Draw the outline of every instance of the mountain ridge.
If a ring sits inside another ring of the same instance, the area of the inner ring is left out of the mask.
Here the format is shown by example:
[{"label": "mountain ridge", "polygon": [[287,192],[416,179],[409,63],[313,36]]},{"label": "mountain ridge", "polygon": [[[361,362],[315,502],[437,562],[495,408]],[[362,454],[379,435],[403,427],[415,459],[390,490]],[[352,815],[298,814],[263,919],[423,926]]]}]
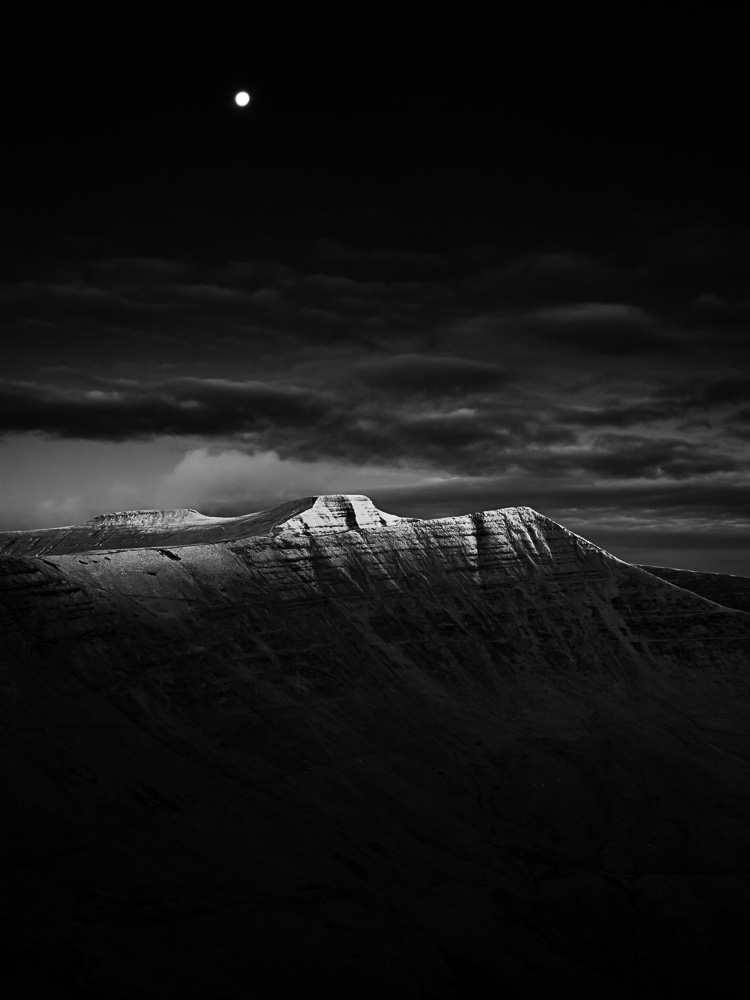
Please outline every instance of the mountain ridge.
[{"label": "mountain ridge", "polygon": [[[530,507],[521,506],[429,519],[402,517],[379,510],[367,496],[356,494],[322,494],[296,498],[262,511],[229,517],[206,515],[192,508],[132,510],[100,514],[82,524],[52,528],[0,532],[0,555],[52,556],[104,550],[227,543],[244,538],[284,536],[311,532],[320,535],[351,530],[362,531],[408,523],[451,524],[465,518],[475,519],[501,512],[522,521],[529,516],[540,523],[546,521],[575,538],[580,546],[606,554],[608,558],[625,565],[632,565]],[[728,574],[699,574],[690,571],[644,565],[637,567],[663,581],[727,608],[750,612],[750,586],[743,577],[732,577]]]},{"label": "mountain ridge", "polygon": [[[0,634],[3,653],[0,751],[8,781],[0,839],[6,864],[4,967],[17,969],[14,996],[87,997],[245,995],[302,997],[314,981],[331,995],[451,1000],[503,991],[509,998],[666,999],[692,987],[739,997],[746,986],[742,919],[750,904],[746,847],[750,833],[750,617],[624,562],[530,508],[509,508],[433,520],[379,518],[366,504],[337,496],[290,501],[283,511],[236,518],[235,533],[177,527],[171,537],[130,522],[134,546],[44,550],[0,554]],[[105,545],[114,538],[93,526],[67,544]]]},{"label": "mountain ridge", "polygon": [[98,515],[83,524],[43,529],[0,532],[0,554],[33,554],[74,552],[94,548],[136,547],[170,541],[175,545],[218,542],[281,531],[310,530],[326,531],[379,526],[414,519],[402,518],[377,510],[369,498],[361,495],[334,495],[311,495],[287,501],[266,510],[232,517],[216,517],[202,514],[192,508],[123,511]]}]

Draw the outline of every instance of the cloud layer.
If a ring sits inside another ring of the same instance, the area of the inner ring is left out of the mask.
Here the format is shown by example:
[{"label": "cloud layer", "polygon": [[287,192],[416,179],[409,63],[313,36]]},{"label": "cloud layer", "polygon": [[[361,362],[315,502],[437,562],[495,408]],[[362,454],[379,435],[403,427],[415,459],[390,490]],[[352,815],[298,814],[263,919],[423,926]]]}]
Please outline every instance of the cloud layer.
[{"label": "cloud layer", "polygon": [[635,534],[637,516],[643,539],[672,517],[674,538],[687,545],[691,525],[742,532],[742,502],[749,480],[750,382],[741,369],[750,362],[749,305],[738,282],[721,267],[731,252],[735,277],[737,246],[701,229],[658,239],[636,262],[562,249],[512,257],[497,247],[478,246],[437,253],[392,248],[358,249],[330,239],[300,241],[295,260],[223,259],[213,263],[145,257],[93,257],[0,288],[0,305],[17,342],[0,383],[0,434],[42,440],[168,446],[185,456],[163,475],[158,500],[238,513],[295,492],[366,491],[423,514],[529,502],[548,513]]}]

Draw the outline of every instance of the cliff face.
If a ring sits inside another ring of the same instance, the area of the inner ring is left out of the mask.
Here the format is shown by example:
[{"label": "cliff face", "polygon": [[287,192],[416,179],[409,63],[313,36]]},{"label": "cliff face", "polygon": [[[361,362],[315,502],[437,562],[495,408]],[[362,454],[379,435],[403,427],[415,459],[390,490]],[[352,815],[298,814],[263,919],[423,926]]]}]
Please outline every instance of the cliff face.
[{"label": "cliff face", "polygon": [[501,987],[506,996],[668,997],[690,985],[739,996],[745,974],[736,908],[750,903],[747,872],[750,618],[622,562],[527,507],[427,521],[399,518],[377,511],[366,497],[310,497],[242,518],[204,518],[196,512],[126,512],[75,527],[0,536],[0,631],[4,656],[4,736],[11,775],[5,856],[11,859],[12,943],[32,960],[18,971],[19,983],[58,984],[75,996],[125,996],[154,983],[153,995],[236,995],[251,983],[259,996],[301,995],[311,977],[333,995],[462,997]]}]

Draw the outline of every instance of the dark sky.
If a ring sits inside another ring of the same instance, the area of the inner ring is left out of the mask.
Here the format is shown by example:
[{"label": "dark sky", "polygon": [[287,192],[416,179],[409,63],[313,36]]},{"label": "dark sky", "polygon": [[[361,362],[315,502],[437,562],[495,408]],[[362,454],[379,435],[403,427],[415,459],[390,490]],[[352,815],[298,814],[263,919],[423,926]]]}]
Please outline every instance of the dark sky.
[{"label": "dark sky", "polygon": [[[75,523],[109,510],[184,506],[221,514],[247,513],[291,497],[326,492],[361,492],[392,513],[433,517],[525,503],[628,560],[750,574],[750,230],[746,170],[747,82],[729,46],[704,50],[698,40],[669,46],[622,44],[535,47],[533,35],[472,40],[442,37],[372,42],[355,33],[346,45],[309,41],[194,48],[177,59],[98,49],[37,60],[2,80],[6,180],[0,284],[2,355],[0,376],[0,530]],[[232,102],[241,88],[253,95],[247,109]]]}]

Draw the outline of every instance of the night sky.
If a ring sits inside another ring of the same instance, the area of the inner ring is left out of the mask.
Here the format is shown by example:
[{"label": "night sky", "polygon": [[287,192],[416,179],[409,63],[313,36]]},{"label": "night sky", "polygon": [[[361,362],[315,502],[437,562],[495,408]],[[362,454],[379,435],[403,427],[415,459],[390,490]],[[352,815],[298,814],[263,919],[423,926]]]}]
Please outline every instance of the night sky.
[{"label": "night sky", "polygon": [[[446,38],[374,42],[229,45],[176,60],[65,52],[2,79],[6,179],[0,283],[0,530],[75,524],[106,511],[189,506],[208,514],[245,514],[293,497],[324,493],[364,493],[393,514],[432,517],[527,504],[629,561],[750,575],[750,227],[745,144],[749,106],[743,64],[686,46],[649,52],[598,44],[582,58],[561,45],[555,58],[536,53],[532,39],[453,40]],[[253,98],[244,110],[232,98],[244,88]]]}]

